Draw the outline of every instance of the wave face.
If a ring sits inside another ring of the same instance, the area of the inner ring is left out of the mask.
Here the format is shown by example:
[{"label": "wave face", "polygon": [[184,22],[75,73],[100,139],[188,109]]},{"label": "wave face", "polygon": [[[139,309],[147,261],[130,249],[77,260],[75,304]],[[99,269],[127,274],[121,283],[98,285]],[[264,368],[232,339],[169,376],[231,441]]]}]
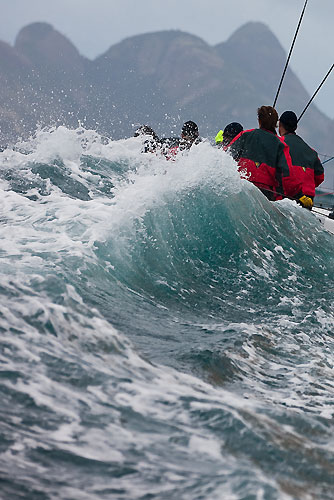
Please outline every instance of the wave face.
[{"label": "wave face", "polygon": [[240,179],[231,157],[204,142],[172,163],[150,154],[140,154],[140,140],[107,141],[91,131],[59,129],[40,132],[35,139],[0,154],[1,223],[0,405],[0,489],[2,498],[49,499],[297,499],[332,498],[334,486],[333,400],[334,326],[333,281],[334,277],[334,239],[311,213],[286,200],[272,204],[250,183]]}]

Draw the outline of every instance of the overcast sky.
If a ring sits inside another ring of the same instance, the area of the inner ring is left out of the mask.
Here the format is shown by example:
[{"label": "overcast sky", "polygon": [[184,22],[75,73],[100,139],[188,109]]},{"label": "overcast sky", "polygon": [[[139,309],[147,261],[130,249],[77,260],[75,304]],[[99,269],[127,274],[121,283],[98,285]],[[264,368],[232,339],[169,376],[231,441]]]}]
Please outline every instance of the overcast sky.
[{"label": "overcast sky", "polygon": [[[179,29],[198,36],[213,45],[226,40],[238,27],[249,21],[261,21],[267,24],[288,53],[305,0],[137,0],[0,0],[1,10],[0,39],[13,44],[18,31],[24,26],[32,22],[39,21],[48,22],[71,40],[83,55],[93,58],[105,51],[112,45],[127,37],[148,32],[172,29]],[[309,0],[290,64],[311,95],[313,94],[334,61],[334,0]],[[330,117],[334,119],[334,69],[324,86],[320,91],[316,100],[317,106]],[[277,89],[272,89],[274,98]]]}]

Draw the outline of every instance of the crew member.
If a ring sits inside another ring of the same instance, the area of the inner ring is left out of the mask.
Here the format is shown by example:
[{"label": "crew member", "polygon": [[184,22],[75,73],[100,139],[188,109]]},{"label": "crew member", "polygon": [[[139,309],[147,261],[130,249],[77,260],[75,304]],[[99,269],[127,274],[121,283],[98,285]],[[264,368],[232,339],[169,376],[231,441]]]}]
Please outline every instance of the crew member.
[{"label": "crew member", "polygon": [[242,175],[259,188],[268,199],[272,201],[280,199],[284,196],[294,198],[301,190],[301,181],[294,173],[288,147],[283,140],[278,138],[276,131],[278,116],[277,112],[272,106],[261,106],[257,112],[259,128],[250,130],[243,131],[235,137],[229,145],[232,156],[238,161],[239,169]]},{"label": "crew member", "polygon": [[285,111],[281,116],[279,120],[279,133],[289,147],[289,152],[291,157],[293,168],[297,173],[298,177],[302,179],[301,197],[305,198],[308,197],[309,199],[305,206],[305,199],[303,205],[307,208],[312,209],[313,203],[313,199],[315,195],[315,188],[319,186],[324,180],[324,169],[317,154],[301,137],[296,134],[297,124],[298,120],[296,114],[292,111]]},{"label": "crew member", "polygon": [[223,129],[225,130],[220,130],[217,134],[215,138],[216,145],[221,148],[221,146],[225,150],[227,149],[230,143],[239,133],[243,131],[243,128],[241,124],[237,122],[231,122]]},{"label": "crew member", "polygon": [[178,144],[169,149],[167,155],[167,159],[171,159],[174,156],[180,151],[184,151],[188,150],[195,144],[199,144],[201,141],[197,124],[192,121],[188,121],[183,124],[181,132],[181,138]]}]

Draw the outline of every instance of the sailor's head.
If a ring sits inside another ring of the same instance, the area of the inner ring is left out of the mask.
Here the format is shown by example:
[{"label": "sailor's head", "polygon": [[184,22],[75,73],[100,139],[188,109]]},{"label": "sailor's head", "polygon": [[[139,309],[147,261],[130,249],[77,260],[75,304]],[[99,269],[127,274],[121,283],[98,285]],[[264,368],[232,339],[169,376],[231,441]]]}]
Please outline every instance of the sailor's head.
[{"label": "sailor's head", "polygon": [[199,132],[198,127],[196,123],[192,121],[188,121],[183,124],[181,132],[181,136],[183,139],[194,140],[198,137],[199,137]]},{"label": "sailor's head", "polygon": [[296,131],[297,127],[298,119],[296,115],[293,111],[284,111],[279,119],[279,124],[280,134],[284,127],[285,133],[293,133]]},{"label": "sailor's head", "polygon": [[239,133],[243,131],[243,127],[240,123],[236,122],[232,122],[226,126],[223,132],[223,136],[226,141],[230,141],[236,137]]},{"label": "sailor's head", "polygon": [[278,118],[278,114],[276,110],[271,106],[261,106],[257,111],[258,120],[260,128],[263,128],[270,131],[275,132],[275,130],[277,126]]}]

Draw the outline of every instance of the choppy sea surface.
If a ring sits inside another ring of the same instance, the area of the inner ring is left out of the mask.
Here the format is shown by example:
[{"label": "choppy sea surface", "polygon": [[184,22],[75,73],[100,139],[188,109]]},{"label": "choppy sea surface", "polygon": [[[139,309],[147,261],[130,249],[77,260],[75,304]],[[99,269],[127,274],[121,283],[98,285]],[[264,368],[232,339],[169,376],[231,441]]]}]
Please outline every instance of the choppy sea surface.
[{"label": "choppy sea surface", "polygon": [[0,153],[0,297],[0,499],[46,500],[163,499],[173,500],[334,499],[334,238],[311,213],[288,200],[272,204],[250,183],[240,178],[232,158],[205,142],[173,161],[140,152],[140,138],[117,141],[105,140],[92,131],[59,129],[39,132],[32,140]]}]

